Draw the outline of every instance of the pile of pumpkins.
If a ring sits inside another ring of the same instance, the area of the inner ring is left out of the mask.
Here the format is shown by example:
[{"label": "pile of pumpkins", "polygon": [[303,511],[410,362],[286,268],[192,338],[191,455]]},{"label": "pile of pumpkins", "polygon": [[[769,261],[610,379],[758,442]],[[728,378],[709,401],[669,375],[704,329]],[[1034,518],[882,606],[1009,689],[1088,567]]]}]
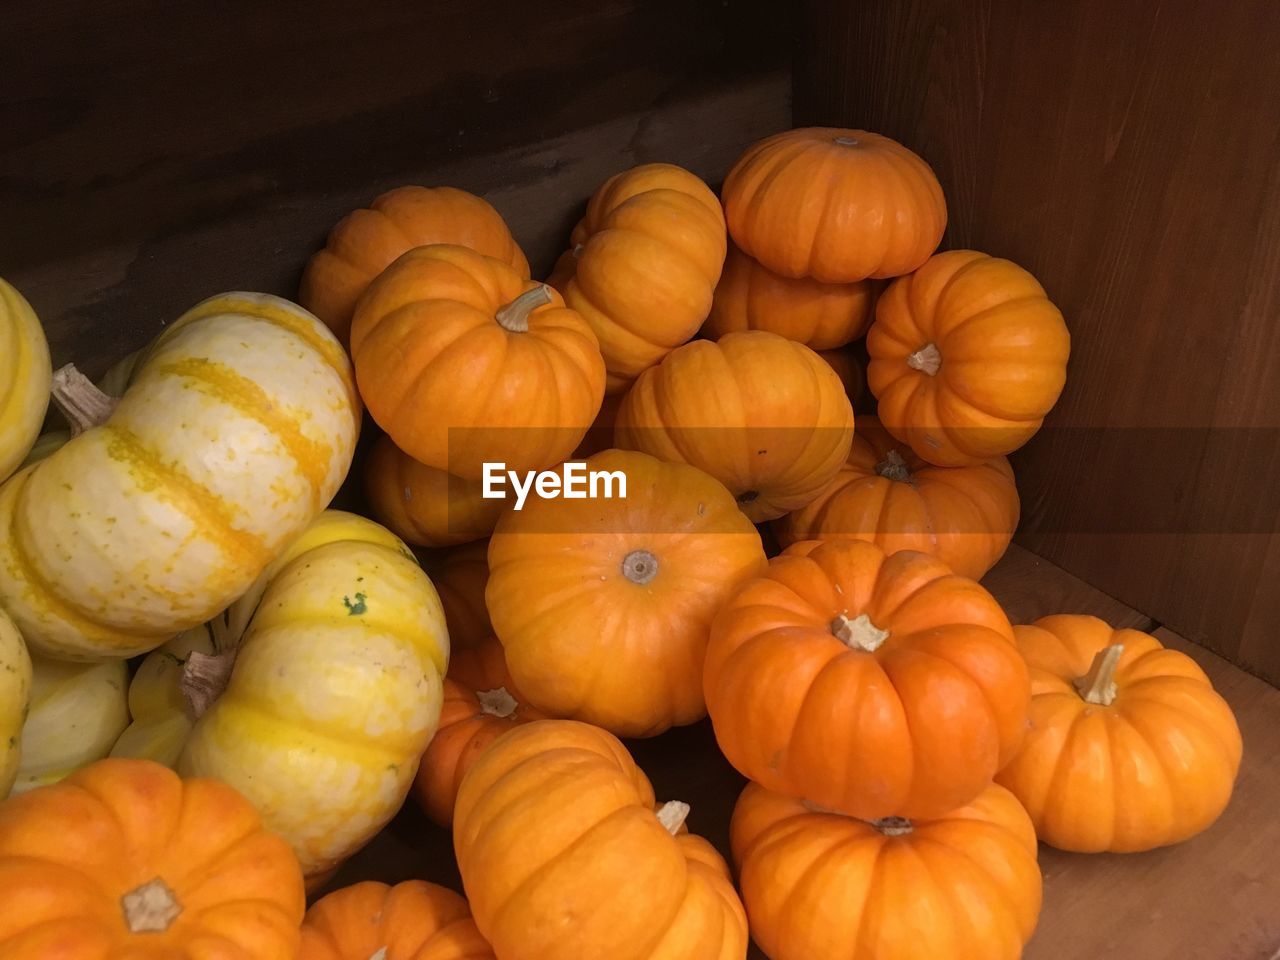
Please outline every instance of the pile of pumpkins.
[{"label": "pile of pumpkins", "polygon": [[[0,954],[11,960],[181,956],[254,960],[734,960],[752,938],[772,960],[1019,957],[1041,909],[1036,839],[1073,851],[1139,851],[1181,841],[1208,827],[1227,805],[1242,753],[1236,720],[1195,663],[1146,634],[1068,613],[1016,628],[978,581],[1004,553],[1020,516],[1008,455],[1033,436],[1063,390],[1070,337],[1037,280],[1016,264],[972,251],[936,252],[947,222],[943,192],[926,162],[898,143],[867,131],[815,128],[785,132],[749,147],[716,194],[686,169],[647,163],[601,185],[547,283],[539,283],[496,210],[457,188],[400,187],[343,219],[308,264],[297,300],[234,291],[202,301],[95,385],[71,367],[53,373],[38,319],[15,289],[0,289],[0,737],[0,843]],[[688,804],[658,796],[619,738],[649,737],[709,715],[724,756],[749,780],[731,820],[733,868],[687,826]],[[451,831],[466,897],[424,882],[358,884],[304,904],[410,797]],[[530,498],[521,509],[481,496],[486,463],[525,473],[573,459],[626,476],[625,499]],[[362,466],[372,520],[327,508],[351,467],[364,409],[381,432]],[[853,342],[863,336],[878,418],[853,413],[863,380]],[[71,429],[37,438],[50,396]]]}]

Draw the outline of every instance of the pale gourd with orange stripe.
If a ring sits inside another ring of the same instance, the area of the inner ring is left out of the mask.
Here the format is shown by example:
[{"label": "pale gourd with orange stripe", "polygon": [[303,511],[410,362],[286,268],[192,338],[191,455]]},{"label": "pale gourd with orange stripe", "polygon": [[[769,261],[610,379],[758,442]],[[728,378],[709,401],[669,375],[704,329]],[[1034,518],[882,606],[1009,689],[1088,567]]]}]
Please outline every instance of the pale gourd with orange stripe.
[{"label": "pale gourd with orange stripe", "polygon": [[9,476],[21,463],[38,435],[49,401],[51,365],[48,347],[40,322],[28,302],[8,283],[0,278],[0,481]]},{"label": "pale gourd with orange stripe", "polygon": [[0,491],[0,599],[36,652],[68,659],[123,657],[153,649],[177,633],[209,619],[246,591],[276,554],[328,504],[349,468],[359,424],[359,406],[349,361],[331,333],[310,314],[288,301],[260,293],[227,293],[203,301],[170,326],[134,364],[123,398],[115,402],[67,367],[55,379],[54,398],[79,434],[53,455],[15,475]]}]

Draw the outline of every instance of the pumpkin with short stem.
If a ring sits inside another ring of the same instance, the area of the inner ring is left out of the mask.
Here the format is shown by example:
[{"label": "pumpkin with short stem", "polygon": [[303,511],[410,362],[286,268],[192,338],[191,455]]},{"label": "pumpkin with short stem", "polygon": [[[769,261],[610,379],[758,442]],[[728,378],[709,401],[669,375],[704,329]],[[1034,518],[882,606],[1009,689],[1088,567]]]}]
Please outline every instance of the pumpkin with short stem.
[{"label": "pumpkin with short stem", "polygon": [[1015,451],[1036,433],[1063,389],[1071,338],[1061,314],[1032,275],[1014,263],[965,249],[937,254],[913,274],[892,282],[877,302],[876,319],[867,335],[869,388],[877,398],[879,418],[893,435],[910,446],[923,460],[942,466],[974,464]]},{"label": "pumpkin with short stem", "polygon": [[899,143],[881,135],[860,130],[816,127],[790,130],[769,137],[749,147],[726,176],[722,192],[729,233],[738,247],[774,272],[792,278],[810,278],[826,283],[852,283],[869,277],[888,278],[908,273],[923,264],[939,245],[948,219],[942,190],[928,163]]},{"label": "pumpkin with short stem", "polygon": [[129,723],[127,703],[128,667],[124,660],[109,660],[94,664],[77,663],[33,657],[29,713],[21,735],[21,764],[12,790],[16,794],[57,782],[76,770],[108,755],[117,738]]},{"label": "pumpkin with short stem", "polygon": [[7,796],[17,775],[21,757],[21,731],[27,715],[32,677],[32,663],[21,634],[6,613],[0,608],[0,800]]},{"label": "pumpkin with short stem", "polygon": [[1018,645],[1030,665],[1032,685],[1029,732],[1020,752],[996,777],[1017,796],[1028,811],[1041,840],[1060,849],[1079,852],[1137,852],[1184,841],[1206,829],[1219,817],[1230,799],[1242,756],[1242,742],[1235,716],[1199,666],[1184,653],[1164,648],[1155,637],[1134,629],[1116,629],[1094,616],[1057,614],[1014,629]]},{"label": "pumpkin with short stem", "polygon": [[839,348],[863,335],[871,319],[874,299],[873,283],[865,280],[847,284],[829,284],[806,278],[795,279],[777,274],[731,245],[703,333],[715,340],[727,333],[746,330],[764,330],[804,344],[818,351]]},{"label": "pumpkin with short stem", "polygon": [[105,960],[163,960],[214,956],[250,960],[295,960],[305,904],[302,878],[296,860],[284,842],[264,829],[257,811],[231,787],[210,779],[183,780],[162,765],[140,760],[107,759],[94,763],[58,783],[0,803],[0,887],[5,893],[0,915],[0,955],[7,960],[50,960],[54,958],[101,958]]},{"label": "pumpkin with short stem", "polygon": [[1041,905],[1042,885],[1034,830],[1025,812],[1008,790],[990,784],[969,804],[928,819],[885,818],[866,821],[822,811],[809,804],[750,783],[739,798],[731,820],[730,838],[753,939],[772,960],[936,960],[942,958],[1017,960],[1036,925]]},{"label": "pumpkin with short stem", "polygon": [[441,601],[448,629],[451,649],[455,652],[481,644],[494,634],[485,603],[485,591],[488,580],[487,540],[443,551],[419,551],[419,558],[436,588]]},{"label": "pumpkin with short stem", "polygon": [[20,293],[0,278],[0,482],[8,477],[23,461],[40,431],[49,401],[52,371],[48,345],[40,322],[30,305]]},{"label": "pumpkin with short stem", "polygon": [[857,539],[873,541],[888,554],[905,549],[934,554],[958,574],[979,580],[1006,551],[1018,522],[1020,505],[1012,471],[1005,457],[997,457],[972,467],[934,467],[918,458],[907,446],[898,444],[874,417],[859,416],[848,461],[815,500],[777,523],[778,540],[785,545],[801,540]]},{"label": "pumpkin with short stem", "polygon": [[674,350],[660,365],[644,372],[627,394],[618,415],[615,436],[619,447],[638,450],[667,461],[688,463],[713,476],[733,493],[745,514],[755,522],[773,519],[807,504],[833,479],[849,452],[854,424],[852,407],[837,375],[813,350],[772,333],[753,331],[727,334],[717,342],[698,340]]},{"label": "pumpkin with short stem", "polygon": [[763,571],[766,562],[759,534],[720,484],[692,466],[665,463],[640,453],[612,450],[587,459],[585,471],[625,477],[625,499],[616,484],[609,498],[600,486],[594,499],[535,499],[504,515],[490,541],[487,604],[494,630],[503,646],[511,677],[533,706],[549,714],[592,722],[623,736],[651,736],[672,726],[692,723],[705,715],[701,675],[711,617],[740,582]]},{"label": "pumpkin with short stem", "polygon": [[264,294],[228,293],[205,300],[169,326],[138,361],[128,388],[118,404],[67,367],[55,379],[54,398],[82,433],[0,487],[0,599],[33,651],[62,659],[123,657],[154,649],[176,634],[210,618],[245,592],[265,567],[333,498],[350,465],[360,419],[349,361],[328,330],[298,306]]},{"label": "pumpkin with short stem", "polygon": [[844,386],[851,405],[856,412],[865,387],[865,374],[862,362],[852,347],[847,346],[842,348],[819,351],[818,355],[834,370]]},{"label": "pumpkin with short stem", "polygon": [[451,826],[457,790],[464,775],[479,754],[500,736],[516,725],[543,718],[543,714],[529,705],[510,677],[501,644],[492,636],[477,646],[454,652],[444,684],[444,696],[439,727],[422,759],[413,789],[415,798],[433,821],[445,827]]},{"label": "pumpkin with short stem", "polygon": [[506,504],[504,498],[484,498],[484,482],[456,477],[442,470],[419,463],[399,449],[389,437],[383,436],[376,441],[366,460],[365,487],[373,516],[411,545],[443,548],[488,537]]},{"label": "pumpkin with short stem", "polygon": [[322,320],[345,346],[349,341],[353,314],[360,295],[385,268],[413,247],[432,244],[455,244],[503,261],[525,280],[530,274],[528,263],[499,213],[486,200],[462,190],[450,187],[402,186],[380,195],[366,208],[357,209],[343,218],[330,232],[325,247],[312,256],[303,274],[298,301]]},{"label": "pumpkin with short stem", "polygon": [[372,416],[401,450],[419,462],[468,479],[480,479],[486,462],[502,462],[518,472],[543,469],[562,462],[574,450],[600,408],[604,386],[604,365],[596,338],[586,321],[545,284],[533,284],[503,263],[461,247],[435,244],[410,251],[380,275],[361,298],[353,323],[351,347],[361,393]]},{"label": "pumpkin with short stem", "polygon": [[726,237],[723,213],[714,193],[694,174],[671,164],[649,163],[619,174],[606,181],[590,200],[586,214],[571,235],[572,248],[560,259],[549,282],[564,294],[566,304],[581,313],[597,335],[608,372],[608,393],[622,392],[639,373],[659,361],[668,351],[692,338],[707,317],[726,254]]},{"label": "pumpkin with short stem", "polygon": [[574,960],[597,957],[612,960],[744,960],[747,947],[746,919],[723,860],[707,840],[679,829],[690,812],[687,804],[672,801],[657,807],[651,784],[616,737],[596,727],[568,720],[542,720],[518,727],[497,740],[472,766],[459,789],[453,831],[459,870],[478,927],[499,957]]},{"label": "pumpkin with short stem", "polygon": [[1015,752],[1025,732],[1029,691],[1028,668],[1014,645],[1011,626],[995,599],[975,581],[954,574],[937,558],[909,550],[886,556],[875,544],[856,540],[796,543],[772,560],[765,575],[742,585],[719,611],[713,624],[704,676],[708,707],[722,752],[742,774],[772,790],[803,798],[825,808],[870,820],[888,816],[933,817],[974,799]]},{"label": "pumpkin with short stem", "polygon": [[310,907],[301,926],[302,940],[298,960],[495,960],[491,949],[477,930],[466,901],[449,889],[420,880],[410,880],[391,886],[369,880],[330,893]]}]

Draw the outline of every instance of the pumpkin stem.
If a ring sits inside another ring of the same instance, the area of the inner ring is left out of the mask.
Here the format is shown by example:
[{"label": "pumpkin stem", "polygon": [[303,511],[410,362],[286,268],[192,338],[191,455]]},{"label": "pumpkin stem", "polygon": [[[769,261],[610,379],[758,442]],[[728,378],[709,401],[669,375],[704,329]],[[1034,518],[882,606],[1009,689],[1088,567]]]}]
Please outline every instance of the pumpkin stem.
[{"label": "pumpkin stem", "polygon": [[833,142],[838,145],[845,146],[856,146],[859,142],[857,138],[844,136],[838,136],[833,139]]},{"label": "pumpkin stem", "polygon": [[162,933],[167,931],[183,909],[174,892],[160,877],[156,878],[123,895],[121,899],[121,907],[130,933]]},{"label": "pumpkin stem", "polygon": [[237,652],[234,648],[212,656],[196,651],[189,653],[181,676],[180,687],[193,719],[198,720],[224,692],[230,680]]},{"label": "pumpkin stem", "polygon": [[509,332],[518,333],[527,332],[529,315],[536,309],[552,302],[550,288],[545,284],[539,284],[519,296],[514,300],[499,309],[495,314],[495,318],[499,325]]},{"label": "pumpkin stem", "polygon": [[1095,656],[1087,673],[1074,681],[1074,686],[1085,701],[1092,704],[1108,706],[1114,702],[1117,692],[1114,675],[1124,651],[1124,644],[1113,644],[1099,651]]},{"label": "pumpkin stem", "polygon": [[662,805],[656,813],[658,820],[672,836],[676,836],[686,820],[691,810],[690,804],[680,801],[668,801]]},{"label": "pumpkin stem", "polygon": [[580,243],[574,245],[571,252],[573,257],[577,260],[581,255],[585,248],[584,244]]},{"label": "pumpkin stem", "polygon": [[51,399],[70,425],[73,437],[106,422],[120,400],[101,391],[72,364],[67,364],[52,374]]},{"label": "pumpkin stem", "polygon": [[632,551],[624,557],[621,566],[621,572],[630,581],[638,585],[645,585],[652,581],[658,572],[658,559],[651,552],[642,549]]},{"label": "pumpkin stem", "polygon": [[885,458],[876,465],[875,472],[880,476],[894,481],[905,482],[911,480],[911,472],[905,460],[897,450],[893,449],[886,454]]},{"label": "pumpkin stem", "polygon": [[502,719],[510,718],[516,711],[518,707],[518,702],[504,686],[495,689],[475,692],[483,713]]},{"label": "pumpkin stem", "polygon": [[382,946],[369,957],[369,960],[387,960],[388,956],[388,946]]},{"label": "pumpkin stem", "polygon": [[872,821],[868,821],[872,827],[887,837],[897,837],[911,834],[914,828],[910,820],[902,817],[892,816]]},{"label": "pumpkin stem", "polygon": [[942,356],[936,345],[931,342],[908,356],[906,362],[909,367],[922,372],[929,376],[933,376],[937,374],[942,362]]},{"label": "pumpkin stem", "polygon": [[851,648],[869,652],[875,652],[890,635],[889,631],[878,628],[870,619],[866,613],[859,614],[856,618],[850,619],[847,615],[842,613],[829,624],[831,633]]}]

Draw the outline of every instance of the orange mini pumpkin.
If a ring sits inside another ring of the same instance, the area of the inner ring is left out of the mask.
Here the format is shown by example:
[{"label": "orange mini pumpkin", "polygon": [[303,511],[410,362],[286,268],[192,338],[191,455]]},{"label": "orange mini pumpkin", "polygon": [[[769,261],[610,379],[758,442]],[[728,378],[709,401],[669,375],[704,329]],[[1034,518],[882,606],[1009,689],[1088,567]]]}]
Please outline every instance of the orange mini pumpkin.
[{"label": "orange mini pumpkin", "polygon": [[604,385],[604,366],[594,334],[578,312],[565,308],[558,294],[545,284],[532,284],[503,263],[458,246],[438,245],[414,248],[381,274],[362,297],[353,322],[351,347],[360,391],[371,414],[399,448],[417,461],[464,478],[480,479],[485,462],[502,462],[520,472],[542,469],[564,461],[578,444],[600,408]]},{"label": "orange mini pumpkin", "polygon": [[1042,840],[1057,848],[1080,852],[1135,852],[1180,842],[1206,829],[1219,817],[1230,799],[1242,754],[1241,734],[1230,707],[1213,689],[1206,675],[1189,656],[1163,647],[1155,637],[1133,629],[1116,630],[1095,616],[1055,615],[1015,629],[1018,645],[1031,667],[1030,731],[1020,752],[997,777],[1026,807]]},{"label": "orange mini pumpkin", "polygon": [[369,880],[334,891],[316,902],[307,913],[301,929],[302,942],[298,960],[494,960],[493,952],[476,927],[465,899],[449,889],[417,879],[391,886]]},{"label": "orange mini pumpkin", "polygon": [[818,351],[841,347],[863,335],[872,318],[875,291],[870,280],[844,284],[829,284],[807,278],[795,279],[774,273],[731,244],[704,333],[715,340],[727,333],[746,330],[764,330],[804,344]]},{"label": "orange mini pumpkin", "polygon": [[572,247],[557,264],[550,283],[563,292],[566,304],[581,313],[598,336],[608,372],[608,392],[621,392],[642,371],[658,362],[668,351],[693,337],[707,316],[724,261],[727,241],[723,214],[716,196],[699,177],[677,166],[653,162],[616,175],[603,184],[589,202],[587,213],[571,234]]},{"label": "orange mini pumpkin", "polygon": [[365,486],[373,517],[410,544],[429,547],[442,547],[465,543],[486,537],[491,533],[506,503],[502,498],[484,498],[482,481],[464,479],[418,462],[397,448],[389,437],[383,435],[373,445],[365,465]]},{"label": "orange mini pumpkin", "polygon": [[543,718],[543,714],[527,704],[509,675],[502,647],[496,638],[491,637],[474,647],[454,652],[444,686],[444,700],[438,729],[420,764],[414,787],[414,795],[426,813],[434,822],[447,827],[452,823],[454,803],[463,776],[481,752],[500,736],[516,725]]},{"label": "orange mini pumpkin", "polygon": [[[766,561],[759,534],[719,482],[688,465],[665,463],[637,452],[610,450],[587,459],[584,471],[615,475],[611,498],[600,485],[594,499],[538,499],[503,515],[490,542],[487,606],[514,682],[533,705],[549,714],[592,722],[623,736],[649,736],[705,717],[701,675],[711,618],[739,583],[764,571]],[[618,476],[625,477],[625,497],[621,497]]]},{"label": "orange mini pumpkin", "polygon": [[841,381],[832,368],[809,348],[771,333],[752,331],[727,334],[718,341],[697,340],[671,352],[660,365],[644,372],[624,398],[614,433],[618,446],[639,450],[667,461],[689,463],[716,478],[732,492],[748,517],[757,522],[772,519],[807,504],[831,481],[848,455],[854,424],[853,412]]},{"label": "orange mini pumpkin", "polygon": [[729,232],[737,246],[776,273],[793,278],[809,277],[825,283],[850,283],[870,277],[885,278],[906,274],[923,264],[938,246],[947,222],[945,201],[940,185],[929,165],[916,154],[891,138],[861,130],[817,127],[788,130],[765,139],[748,148],[726,177],[722,193]]},{"label": "orange mini pumpkin", "polygon": [[974,581],[955,575],[936,558],[907,550],[887,557],[876,545],[859,540],[797,543],[772,560],[766,574],[741,586],[721,609],[713,624],[704,676],[708,707],[724,755],[744,775],[771,789],[861,818],[936,816],[973,799],[1015,752],[1025,732],[1029,690],[1028,670],[1013,642],[1012,628],[996,600]]},{"label": "orange mini pumpkin", "polygon": [[778,522],[777,538],[785,545],[801,540],[857,539],[873,541],[887,553],[908,549],[934,554],[955,572],[979,580],[1007,550],[1019,518],[1020,503],[1011,467],[1003,456],[970,467],[934,467],[921,460],[905,445],[899,445],[873,416],[859,416],[848,462],[814,501]]},{"label": "orange mini pumpkin", "polygon": [[459,869],[478,926],[499,957],[547,960],[744,960],[747,947],[746,919],[723,859],[705,839],[679,830],[690,808],[674,801],[656,808],[653,788],[621,743],[604,730],[575,721],[545,720],[521,726],[498,739],[471,767],[458,794],[453,833]]},{"label": "orange mini pumpkin", "polygon": [[1017,960],[1035,928],[1041,907],[1042,886],[1034,829],[1012,794],[993,783],[970,804],[924,821],[892,817],[870,822],[820,811],[807,804],[750,783],[739,798],[731,823],[731,845],[753,939],[772,960],[939,960],[943,958]]},{"label": "orange mini pumpkin", "polygon": [[430,577],[439,594],[448,629],[451,651],[455,654],[460,650],[481,644],[493,634],[485,603],[484,594],[488,579],[487,540],[443,551],[418,551],[418,558]]},{"label": "orange mini pumpkin", "polygon": [[322,320],[346,346],[357,299],[379,273],[412,247],[437,243],[462,245],[505,262],[525,280],[530,276],[528,263],[498,212],[482,198],[453,187],[403,186],[384,193],[370,204],[347,215],[330,232],[325,247],[312,256],[302,277],[298,301]]},{"label": "orange mini pumpkin", "polygon": [[867,336],[869,387],[878,400],[878,416],[893,435],[909,445],[924,460],[944,467],[972,464],[1017,450],[1036,432],[1063,390],[1071,338],[1061,315],[1034,277],[1015,263],[970,250],[938,253],[916,272],[891,284],[878,301],[875,321]]},{"label": "orange mini pumpkin", "polygon": [[59,783],[11,798],[0,805],[0,955],[7,960],[50,960],[54,958],[109,960],[156,960],[221,956],[258,960],[294,960],[305,903],[302,872],[287,843],[264,830],[258,812],[233,788],[213,779],[182,780],[165,766],[145,760],[106,759],[88,765]]}]

